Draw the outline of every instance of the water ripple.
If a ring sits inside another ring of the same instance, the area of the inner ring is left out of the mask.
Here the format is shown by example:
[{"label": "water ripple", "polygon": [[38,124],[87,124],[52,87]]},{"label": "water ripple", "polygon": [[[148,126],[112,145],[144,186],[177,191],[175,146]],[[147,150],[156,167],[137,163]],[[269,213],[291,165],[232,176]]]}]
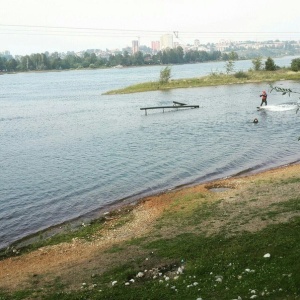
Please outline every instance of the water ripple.
[{"label": "water ripple", "polygon": [[[140,68],[135,78],[134,70],[129,69],[121,74],[128,81],[118,82],[118,71],[72,72],[55,74],[51,73],[21,75],[13,77],[0,76],[1,83],[5,88],[5,97],[0,100],[0,130],[1,134],[0,161],[1,170],[0,175],[0,248],[22,237],[48,227],[83,215],[121,199],[155,193],[181,185],[209,180],[277,166],[299,160],[299,144],[298,140],[300,119],[295,112],[297,102],[289,102],[280,95],[269,94],[269,111],[257,111],[256,107],[260,104],[259,92],[267,87],[263,84],[256,84],[175,90],[166,93],[156,92],[129,95],[101,96],[101,88],[110,89],[117,85],[144,80]],[[138,109],[143,106],[167,105],[175,101],[201,105],[199,109],[164,112],[151,112],[146,116]],[[259,120],[259,124],[252,124],[255,117]],[[288,82],[289,88],[294,88],[293,82]],[[201,66],[194,67],[195,73]]]}]

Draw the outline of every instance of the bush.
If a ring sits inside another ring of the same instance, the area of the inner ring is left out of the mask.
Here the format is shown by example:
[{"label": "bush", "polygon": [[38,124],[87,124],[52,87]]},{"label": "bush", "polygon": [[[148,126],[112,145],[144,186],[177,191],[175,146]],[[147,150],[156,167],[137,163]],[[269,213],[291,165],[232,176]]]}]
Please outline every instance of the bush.
[{"label": "bush", "polygon": [[265,70],[270,71],[274,71],[278,68],[275,64],[274,60],[270,57],[268,57],[265,63]]},{"label": "bush", "polygon": [[234,76],[234,77],[239,78],[248,78],[248,76],[245,72],[241,71],[239,71],[235,73]]},{"label": "bush", "polygon": [[291,67],[292,71],[298,72],[300,69],[300,58],[296,58],[298,59],[293,59],[291,63]]},{"label": "bush", "polygon": [[159,82],[162,84],[168,83],[171,77],[171,69],[170,67],[166,67],[160,71],[160,78]]},{"label": "bush", "polygon": [[253,67],[254,65],[254,70],[257,71],[261,70],[262,64],[262,59],[260,56],[255,58],[252,60]]}]

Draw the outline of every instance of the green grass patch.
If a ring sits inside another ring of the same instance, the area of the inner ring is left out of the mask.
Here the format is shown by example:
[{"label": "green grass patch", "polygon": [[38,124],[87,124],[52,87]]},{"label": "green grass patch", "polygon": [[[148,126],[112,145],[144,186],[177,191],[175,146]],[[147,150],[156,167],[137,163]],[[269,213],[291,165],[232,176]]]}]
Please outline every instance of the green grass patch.
[{"label": "green grass patch", "polygon": [[33,292],[29,290],[25,290],[14,292],[16,293],[9,294],[2,290],[0,290],[0,300],[19,300],[29,298],[33,293]]},{"label": "green grass patch", "polygon": [[219,201],[212,201],[214,202],[208,201],[202,202],[198,207],[194,209],[190,217],[186,220],[189,226],[190,225],[197,225],[203,221],[209,219],[213,217],[217,218],[221,213],[219,205],[220,205],[221,201],[222,200],[217,200]]},{"label": "green grass patch", "polygon": [[[251,296],[256,295],[265,299],[298,299],[300,295],[300,263],[299,259],[300,247],[300,217],[288,223],[269,226],[260,232],[252,233],[246,233],[233,237],[227,238],[221,235],[210,237],[190,233],[182,234],[170,239],[159,239],[145,244],[144,248],[154,255],[147,260],[147,272],[141,261],[129,262],[102,275],[91,278],[85,286],[76,291],[65,291],[61,289],[38,298],[47,300],[60,299],[115,299],[179,299],[220,299],[224,300],[235,299],[239,296],[243,299],[250,299]],[[4,300],[17,299],[27,299],[29,291],[23,291],[10,295],[0,292],[0,299]],[[161,273],[156,277],[151,273],[154,269],[158,269]],[[178,268],[184,266],[183,274],[177,274]],[[144,272],[144,276],[140,278],[136,277],[139,272]],[[271,254],[269,258],[263,257],[267,253]],[[167,261],[165,265],[161,265],[163,261]],[[112,285],[115,280],[116,284]]]},{"label": "green grass patch", "polygon": [[282,180],[281,181],[282,184],[289,184],[300,183],[300,177],[294,177],[290,178]]},{"label": "green grass patch", "polygon": [[104,252],[108,253],[116,253],[120,252],[124,250],[124,247],[116,246],[114,246],[109,249]]},{"label": "green grass patch", "polygon": [[[147,273],[138,262],[125,264],[93,279],[86,288],[75,292],[57,292],[47,295],[43,299],[142,299],[195,299],[199,298],[206,299],[220,299],[224,300],[235,299],[239,296],[243,299],[250,299],[251,296],[256,295],[265,299],[298,299],[300,295],[300,263],[299,259],[300,247],[300,217],[288,223],[274,225],[256,233],[244,233],[238,236],[227,238],[221,235],[210,237],[194,234],[186,233],[170,239],[160,239],[148,243],[144,246],[148,251],[152,251],[155,257],[149,257]],[[166,264],[164,269],[160,263],[161,274],[155,278],[146,274],[158,267],[157,261],[174,261],[174,264]],[[185,267],[183,274],[177,274],[179,265]],[[135,277],[140,272],[144,272],[145,276],[140,278]],[[268,252],[272,256],[268,258],[263,257]],[[111,285],[113,281],[117,281],[116,285]]]},{"label": "green grass patch", "polygon": [[300,197],[296,197],[298,198],[293,198],[288,200],[288,201],[277,203],[275,203],[271,204],[269,210],[265,213],[262,216],[263,219],[271,218],[272,219],[281,214],[286,213],[293,213],[299,211],[300,211]]}]

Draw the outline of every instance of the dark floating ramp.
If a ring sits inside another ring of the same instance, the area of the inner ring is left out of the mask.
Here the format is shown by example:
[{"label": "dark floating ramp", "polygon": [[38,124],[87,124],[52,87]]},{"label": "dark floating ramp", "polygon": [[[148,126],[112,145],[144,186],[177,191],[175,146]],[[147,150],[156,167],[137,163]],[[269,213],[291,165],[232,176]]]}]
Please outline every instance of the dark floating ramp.
[{"label": "dark floating ramp", "polygon": [[173,109],[177,109],[177,110],[181,108],[199,108],[199,105],[187,105],[187,104],[175,101],[173,101],[173,105],[171,106],[162,106],[148,107],[140,108],[140,110],[145,110],[145,115],[147,115],[147,110],[159,109],[163,109],[163,113],[164,111],[164,109],[172,108]]}]

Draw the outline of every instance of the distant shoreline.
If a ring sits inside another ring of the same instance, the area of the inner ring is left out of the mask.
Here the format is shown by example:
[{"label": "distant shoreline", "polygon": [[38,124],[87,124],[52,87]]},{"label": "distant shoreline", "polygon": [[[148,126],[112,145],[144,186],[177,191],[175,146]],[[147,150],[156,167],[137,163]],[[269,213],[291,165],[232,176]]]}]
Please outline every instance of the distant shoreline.
[{"label": "distant shoreline", "polygon": [[[170,66],[170,67],[178,65],[188,65],[201,64],[217,62],[222,62],[226,63],[226,61],[224,60],[220,60],[218,61],[211,61],[197,62],[189,63],[167,64],[155,64],[147,65],[149,64],[139,65],[135,65],[125,66],[121,65],[107,67],[107,66],[91,68],[80,68],[62,69],[40,70],[15,71],[9,72],[1,72],[0,70],[0,75],[11,75],[23,73],[27,74],[36,73],[60,72],[69,71],[89,71],[96,70],[117,69],[130,68],[151,67],[155,66],[159,67],[163,67]],[[284,55],[276,56],[272,57],[273,59],[287,57],[299,57],[298,53],[297,55],[287,55],[289,56]],[[252,59],[239,59],[236,61],[245,61],[250,60]]]}]

